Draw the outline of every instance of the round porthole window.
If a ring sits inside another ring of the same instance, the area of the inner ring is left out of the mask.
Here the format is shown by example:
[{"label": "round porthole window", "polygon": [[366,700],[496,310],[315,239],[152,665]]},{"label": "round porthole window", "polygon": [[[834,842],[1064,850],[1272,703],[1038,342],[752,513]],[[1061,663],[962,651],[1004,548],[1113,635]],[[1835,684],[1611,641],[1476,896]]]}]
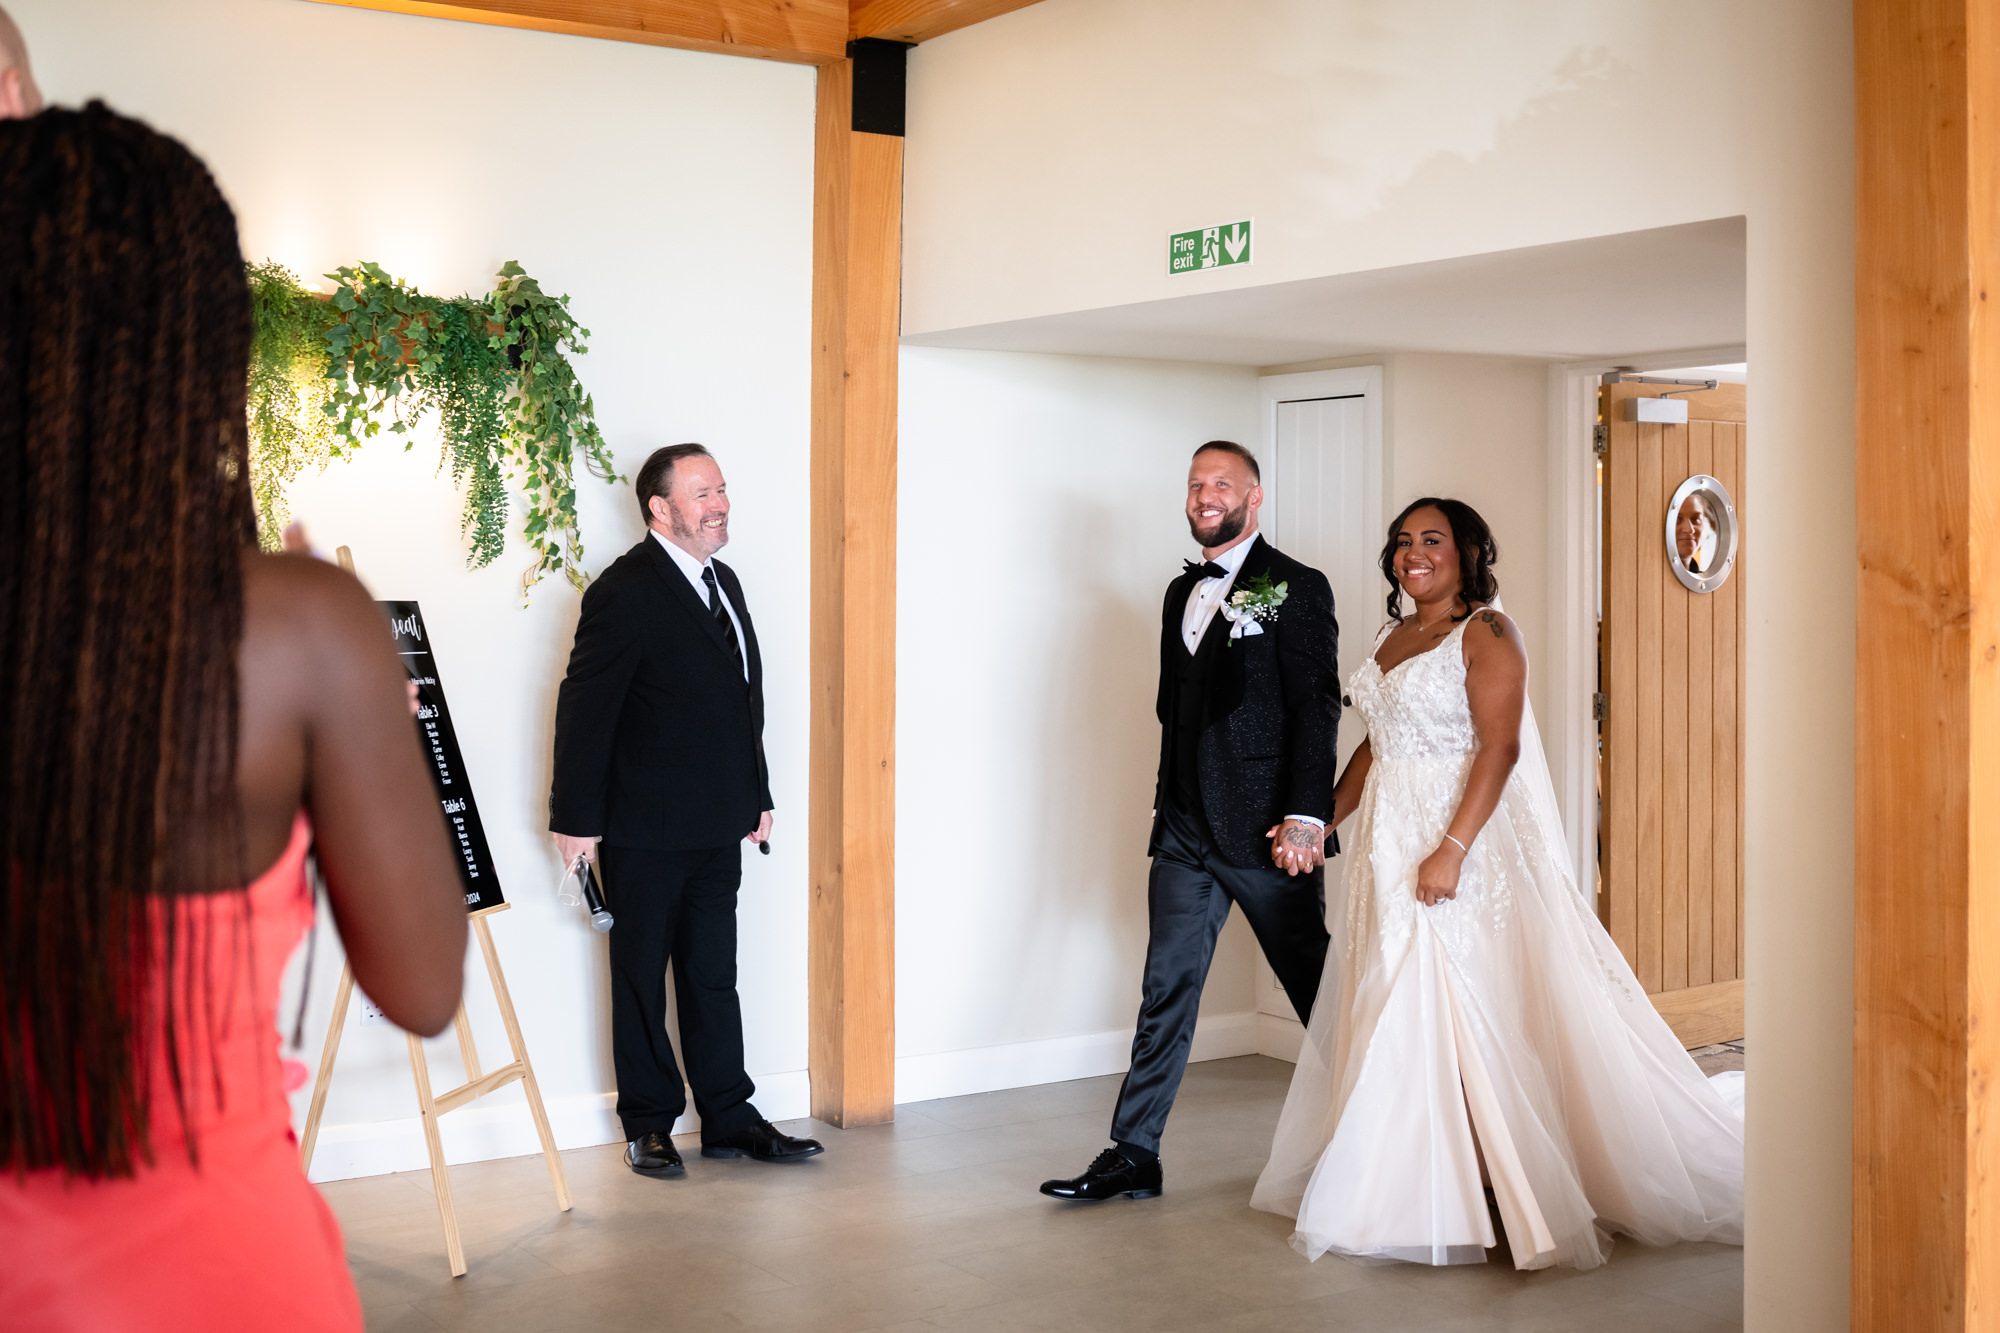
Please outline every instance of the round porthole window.
[{"label": "round porthole window", "polygon": [[1727,580],[1736,559],[1739,536],[1736,510],[1727,488],[1713,475],[1688,476],[1675,490],[1665,515],[1665,543],[1674,575],[1683,586],[1698,595],[1713,592]]}]

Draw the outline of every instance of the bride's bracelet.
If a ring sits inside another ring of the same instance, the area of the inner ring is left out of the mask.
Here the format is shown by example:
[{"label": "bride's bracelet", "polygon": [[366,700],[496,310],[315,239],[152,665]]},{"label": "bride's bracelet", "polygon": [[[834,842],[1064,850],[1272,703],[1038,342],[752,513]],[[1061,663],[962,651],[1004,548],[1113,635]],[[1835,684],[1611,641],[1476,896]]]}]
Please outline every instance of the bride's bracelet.
[{"label": "bride's bracelet", "polygon": [[1469,855],[1469,848],[1464,844],[1447,832],[1442,835],[1448,840],[1452,842],[1460,848],[1461,852]]}]

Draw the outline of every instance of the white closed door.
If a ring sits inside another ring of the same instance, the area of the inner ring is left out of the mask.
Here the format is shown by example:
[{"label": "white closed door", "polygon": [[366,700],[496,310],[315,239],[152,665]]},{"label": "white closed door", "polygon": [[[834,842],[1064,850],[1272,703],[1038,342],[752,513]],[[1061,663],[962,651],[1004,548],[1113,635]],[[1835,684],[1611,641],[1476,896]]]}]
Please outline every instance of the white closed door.
[{"label": "white closed door", "polygon": [[[1378,566],[1381,542],[1377,462],[1369,457],[1365,394],[1277,402],[1274,434],[1264,481],[1263,527],[1274,544],[1294,558],[1322,571],[1331,583],[1340,630],[1339,659],[1341,688],[1365,659],[1385,615],[1386,584]],[[1260,1011],[1280,1017],[1294,1017],[1289,1000],[1261,955],[1258,962]],[[1339,737],[1339,760],[1342,767],[1362,737],[1362,729],[1344,714]],[[1337,858],[1326,871],[1329,896],[1335,895],[1345,871]]]}]

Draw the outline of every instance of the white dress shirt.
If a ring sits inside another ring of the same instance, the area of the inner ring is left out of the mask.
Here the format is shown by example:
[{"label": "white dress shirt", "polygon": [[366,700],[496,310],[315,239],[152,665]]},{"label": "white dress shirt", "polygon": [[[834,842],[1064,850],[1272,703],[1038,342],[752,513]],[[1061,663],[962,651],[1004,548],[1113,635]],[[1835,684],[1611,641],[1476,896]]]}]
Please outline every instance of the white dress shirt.
[{"label": "white dress shirt", "polygon": [[[690,554],[656,530],[649,529],[650,534],[672,557],[676,565],[687,578],[704,606],[711,609],[708,586],[702,572],[709,567],[710,562],[698,561]],[[746,682],[748,679],[748,655],[747,642],[738,613],[721,587],[718,575],[716,589],[735,632]]]},{"label": "white dress shirt", "polygon": [[[1262,539],[1260,534],[1254,534],[1214,558],[1212,562],[1227,570],[1227,577],[1221,578],[1210,576],[1197,580],[1190,593],[1183,624],[1183,640],[1191,655],[1196,652],[1212,621],[1233,587],[1234,580],[1252,547]],[[1292,814],[1286,818],[1324,828],[1324,822],[1310,815]]]},{"label": "white dress shirt", "polygon": [[1215,558],[1214,562],[1229,572],[1226,578],[1207,577],[1197,580],[1190,593],[1183,624],[1183,640],[1191,655],[1196,652],[1216,613],[1229,594],[1236,575],[1254,544],[1262,538],[1255,532]]}]

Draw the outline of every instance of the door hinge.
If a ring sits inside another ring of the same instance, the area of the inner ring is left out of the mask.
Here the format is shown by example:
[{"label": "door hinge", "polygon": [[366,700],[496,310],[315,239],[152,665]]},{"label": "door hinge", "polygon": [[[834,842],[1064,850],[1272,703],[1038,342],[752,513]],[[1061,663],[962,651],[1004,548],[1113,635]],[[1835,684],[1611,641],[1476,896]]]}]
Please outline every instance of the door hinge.
[{"label": "door hinge", "polygon": [[1596,456],[1603,457],[1608,453],[1609,440],[1608,435],[1608,426],[1602,422],[1594,424],[1593,431],[1593,451]]},{"label": "door hinge", "polygon": [[1593,719],[1600,722],[1608,720],[1609,704],[1608,694],[1596,691],[1593,695],[1592,704],[1592,713]]}]

